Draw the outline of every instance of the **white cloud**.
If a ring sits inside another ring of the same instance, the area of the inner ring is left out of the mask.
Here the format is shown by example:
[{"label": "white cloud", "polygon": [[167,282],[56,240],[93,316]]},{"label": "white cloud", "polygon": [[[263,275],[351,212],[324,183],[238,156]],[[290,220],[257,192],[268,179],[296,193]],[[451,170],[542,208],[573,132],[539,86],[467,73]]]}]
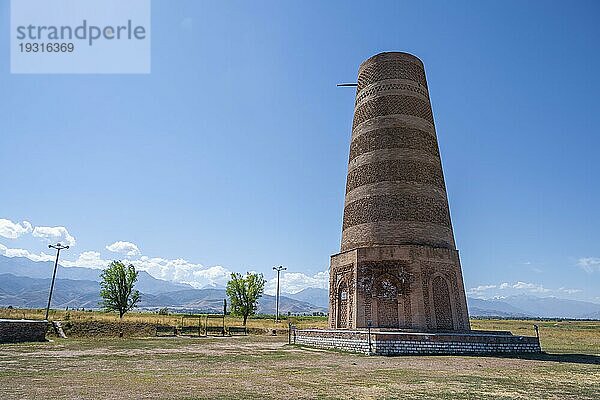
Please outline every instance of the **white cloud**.
[{"label": "white cloud", "polygon": [[78,257],[75,261],[71,261],[64,259],[60,259],[60,264],[66,267],[78,267],[99,269],[103,269],[107,267],[111,260],[106,260],[102,259],[100,253],[95,251],[85,251],[80,253]]},{"label": "white cloud", "polygon": [[33,230],[32,236],[42,238],[49,242],[59,242],[66,245],[70,246],[74,246],[76,242],[75,238],[69,234],[68,230],[64,227],[60,226],[54,227],[44,227],[36,226]]},{"label": "white cloud", "polygon": [[[181,259],[168,259],[157,257],[140,256],[123,259],[124,262],[133,264],[138,270],[142,270],[159,279],[189,284],[194,287],[199,288],[210,286],[226,286],[232,272],[230,269],[219,265],[208,267]],[[324,271],[311,276],[301,273],[294,272],[281,274],[280,288],[282,293],[296,293],[308,287],[328,288],[329,280],[329,271]],[[105,268],[111,261],[102,258],[99,252],[87,251],[80,254],[75,261],[61,260],[61,265],[69,267]],[[276,286],[276,276],[266,283],[265,292],[269,294],[275,294]]]},{"label": "white cloud", "polygon": [[572,289],[561,287],[556,291],[568,294],[573,294],[580,293],[583,291],[580,289]]},{"label": "white cloud", "polygon": [[497,285],[482,285],[475,287],[467,290],[467,294],[472,295],[481,295],[485,292],[490,291],[488,290],[497,288]]},{"label": "white cloud", "polygon": [[200,269],[193,272],[193,275],[195,279],[194,281],[183,282],[188,283],[194,286],[196,282],[208,282],[200,286],[213,286],[217,285],[225,287],[231,276],[231,271],[221,266],[214,266],[204,269]]},{"label": "white cloud", "polygon": [[136,256],[141,254],[138,246],[133,243],[124,241],[118,241],[106,246],[106,249],[112,252],[124,254],[128,256]]},{"label": "white cloud", "polygon": [[74,246],[76,242],[75,238],[71,235],[65,227],[59,226],[53,227],[39,226],[33,227],[31,223],[27,221],[20,223],[5,219],[0,219],[0,236],[11,239],[16,239],[31,232],[33,237],[41,238],[49,242],[59,242],[70,246]]},{"label": "white cloud", "polygon": [[550,292],[550,289],[546,289],[540,284],[528,283],[520,281],[513,285],[512,286],[513,289],[524,290],[535,293],[545,293]]},{"label": "white cloud", "polygon": [[207,268],[200,264],[195,264],[183,259],[176,259],[172,260],[160,258],[152,258],[145,256],[132,260],[126,260],[133,264],[138,268],[146,271],[156,278],[172,281],[186,283],[198,288],[206,286],[225,286],[230,277],[231,271],[224,267],[220,266],[214,266]]},{"label": "white cloud", "polygon": [[25,234],[32,232],[32,225],[28,221],[24,221],[21,223],[15,223],[10,220],[6,219],[0,219],[0,236],[11,239],[15,239]]},{"label": "white cloud", "polygon": [[[160,279],[177,282],[186,283],[198,288],[206,286],[225,286],[230,277],[231,271],[221,266],[214,266],[207,268],[199,264],[191,263],[183,259],[178,259],[172,260],[160,258],[153,258],[145,256],[137,258],[134,257],[121,260],[124,262],[133,264],[139,270],[145,271],[154,277]],[[99,252],[91,251],[87,251],[80,254],[76,261],[61,260],[61,264],[68,267],[106,268],[112,260],[102,258]]]},{"label": "white cloud", "polygon": [[54,260],[55,256],[42,252],[39,254],[32,253],[27,250],[23,249],[15,248],[8,248],[0,243],[0,254],[9,257],[24,257],[36,262],[41,261],[49,261]]},{"label": "white cloud", "polygon": [[578,259],[577,265],[585,270],[586,272],[591,273],[595,271],[600,271],[600,258],[594,257],[586,257]]},{"label": "white cloud", "polygon": [[518,281],[514,283],[503,282],[499,284],[482,285],[468,289],[467,294],[474,297],[492,299],[498,299],[513,295],[526,293],[561,296],[578,294],[584,291],[580,289],[561,287],[557,289],[552,289],[544,287],[542,284],[528,282]]},{"label": "white cloud", "polygon": [[[157,257],[142,256],[138,246],[132,242],[122,241],[117,241],[104,247],[110,252],[120,254],[126,257],[123,261],[135,265],[137,269],[146,271],[156,278],[170,281],[186,283],[198,288],[208,286],[225,286],[229,280],[232,271],[225,267],[218,265],[208,267],[182,259],[168,259]],[[39,226],[33,227],[30,222],[15,223],[7,219],[0,219],[0,236],[13,239],[29,233],[34,237],[41,238],[50,243],[60,242],[73,247],[77,241],[64,226]],[[297,272],[284,272],[281,276],[281,292],[296,293],[308,287],[328,288],[329,280],[329,271],[323,271],[311,276]],[[61,253],[60,264],[66,267],[80,267],[102,269],[109,265],[112,260],[103,258],[101,253],[96,251],[84,251],[75,258],[76,254],[71,252]],[[45,261],[54,260],[55,255],[42,253],[36,254],[24,249],[10,248],[0,244],[0,254],[9,257],[25,257],[34,261]],[[272,278],[266,284],[265,290],[269,293],[275,293],[276,279]]]},{"label": "white cloud", "polygon": [[[280,291],[284,293],[289,293],[293,294],[309,287],[327,289],[329,284],[329,270],[318,272],[318,273],[312,276],[297,272],[282,272],[280,276]],[[266,283],[265,288],[265,293],[272,295],[276,293],[277,278],[275,276]]]},{"label": "white cloud", "polygon": [[[136,269],[146,271],[155,278],[177,282],[186,283],[198,288],[209,286],[226,286],[232,271],[225,267],[219,265],[208,267],[181,259],[167,259],[156,257],[142,256],[138,257],[128,257],[122,261],[134,265]],[[329,282],[329,271],[323,271],[311,276],[296,272],[281,273],[281,292],[288,293],[296,293],[308,287],[314,287],[327,289]],[[66,267],[77,267],[103,269],[107,267],[112,260],[103,258],[100,252],[94,251],[84,251],[78,255],[75,260],[68,260],[73,253],[61,253],[60,264]],[[0,254],[9,257],[25,257],[34,261],[47,261],[54,260],[54,255],[45,253],[35,254],[23,249],[12,249],[0,244]],[[265,292],[269,294],[274,294],[276,289],[276,278],[274,277],[266,283]],[[127,246],[114,246],[122,251],[126,250]],[[129,253],[133,252],[138,247],[132,244],[136,248],[130,247]],[[114,245],[128,242],[115,242]]]},{"label": "white cloud", "polygon": [[[231,271],[225,267],[219,266],[205,267],[200,264],[195,264],[182,259],[177,259],[171,260],[157,257],[153,258],[145,256],[122,259],[123,262],[133,264],[137,270],[145,271],[156,278],[171,281],[189,284],[197,288],[208,286],[225,286],[230,277]],[[99,252],[91,251],[87,251],[80,254],[75,261],[69,261],[61,258],[60,264],[66,267],[80,267],[104,269],[109,265],[112,260],[102,258]]]}]

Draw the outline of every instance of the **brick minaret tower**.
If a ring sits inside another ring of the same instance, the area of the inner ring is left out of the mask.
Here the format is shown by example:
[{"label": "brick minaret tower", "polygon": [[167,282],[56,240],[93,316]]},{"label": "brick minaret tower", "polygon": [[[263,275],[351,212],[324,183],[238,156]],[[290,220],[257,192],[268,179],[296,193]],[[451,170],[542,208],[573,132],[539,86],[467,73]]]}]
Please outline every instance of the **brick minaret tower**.
[{"label": "brick minaret tower", "polygon": [[365,328],[370,320],[373,327],[427,330],[469,330],[469,320],[458,252],[455,245],[438,145],[423,63],[416,57],[406,53],[390,52],[376,55],[365,61],[359,69],[348,169],[342,233],[341,253],[332,256],[330,272],[330,327],[338,329]]}]

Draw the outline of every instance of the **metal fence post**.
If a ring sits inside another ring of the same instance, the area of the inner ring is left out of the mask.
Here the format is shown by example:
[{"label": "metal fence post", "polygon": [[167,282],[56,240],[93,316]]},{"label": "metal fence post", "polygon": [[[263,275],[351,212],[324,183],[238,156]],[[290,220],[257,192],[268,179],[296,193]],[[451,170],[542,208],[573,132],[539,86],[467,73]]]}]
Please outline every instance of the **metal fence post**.
[{"label": "metal fence post", "polygon": [[293,335],[293,344],[296,344],[296,334],[297,334],[296,330],[296,326],[294,325],[292,325]]}]

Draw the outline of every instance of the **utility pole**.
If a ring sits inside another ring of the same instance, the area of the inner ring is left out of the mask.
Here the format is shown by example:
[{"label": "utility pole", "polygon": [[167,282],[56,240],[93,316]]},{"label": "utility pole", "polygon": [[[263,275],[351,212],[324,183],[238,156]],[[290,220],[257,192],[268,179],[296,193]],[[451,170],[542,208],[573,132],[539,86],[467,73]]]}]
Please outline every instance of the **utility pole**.
[{"label": "utility pole", "polygon": [[279,307],[280,287],[280,273],[282,270],[286,270],[288,268],[281,266],[277,266],[279,267],[273,267],[273,270],[277,271],[277,278],[276,299],[276,316],[275,320],[276,324],[278,321],[279,311]]},{"label": "utility pole", "polygon": [[48,319],[51,302],[55,280],[57,270],[60,251],[64,249],[69,249],[69,246],[64,246],[60,243],[55,244],[57,245],[50,245],[47,247],[52,248],[57,250],[54,268],[51,284],[49,295],[48,302],[46,310],[45,318],[46,322]]},{"label": "utility pole", "polygon": [[227,310],[227,300],[225,299],[223,299],[223,323],[222,332],[222,336],[225,336],[225,318]]}]

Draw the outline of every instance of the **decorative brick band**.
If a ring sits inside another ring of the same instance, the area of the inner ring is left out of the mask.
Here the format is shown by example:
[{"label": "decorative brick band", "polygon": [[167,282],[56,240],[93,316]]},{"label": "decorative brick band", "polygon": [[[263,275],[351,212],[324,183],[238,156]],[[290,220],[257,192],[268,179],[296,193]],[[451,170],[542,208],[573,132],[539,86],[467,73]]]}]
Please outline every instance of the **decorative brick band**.
[{"label": "decorative brick band", "polygon": [[353,125],[353,129],[364,122],[375,117],[399,114],[405,114],[421,118],[433,124],[433,117],[431,107],[429,102],[417,97],[406,95],[383,95],[385,96],[376,97],[360,105],[355,109]]},{"label": "decorative brick band", "polygon": [[411,127],[422,130],[437,138],[435,128],[433,124],[421,118],[404,114],[397,114],[395,115],[379,116],[364,122],[359,126],[352,130],[351,136],[351,140],[354,140],[360,136],[376,129],[387,128],[395,128],[399,126],[404,126]]},{"label": "decorative brick band", "polygon": [[402,193],[411,193],[415,195],[422,196],[433,197],[445,202],[447,201],[447,196],[445,191],[441,188],[427,184],[423,184],[412,182],[384,181],[371,184],[362,185],[348,192],[345,197],[345,204],[349,204],[362,198],[373,196],[379,196],[398,195]]},{"label": "decorative brick band", "polygon": [[343,230],[349,227],[360,224],[372,222],[389,221],[407,221],[426,222],[440,225],[450,227],[450,217],[446,202],[430,197],[403,194],[400,196],[373,196],[361,199],[346,205],[344,209]]},{"label": "decorative brick band", "polygon": [[436,333],[384,332],[372,332],[369,339],[368,331],[318,330],[299,330],[294,334],[295,344],[326,349],[334,349],[365,354],[390,356],[397,355],[423,355],[442,354],[446,355],[475,354],[507,354],[540,353],[541,349],[539,341],[536,337],[516,336],[511,334],[476,333]]},{"label": "decorative brick band", "polygon": [[389,181],[392,182],[412,182],[433,185],[445,191],[445,186],[440,164],[434,165],[429,163],[411,159],[399,159],[397,160],[389,160],[361,165],[349,172],[347,180],[346,193],[360,186],[373,183]]},{"label": "decorative brick band", "polygon": [[391,79],[393,80],[378,81],[369,86],[364,88],[356,97],[355,106],[362,102],[365,98],[377,95],[383,92],[387,92],[408,91],[420,95],[425,99],[430,99],[426,88],[413,81],[395,79]]},{"label": "decorative brick band", "polygon": [[407,221],[381,221],[356,225],[343,230],[341,250],[343,252],[354,248],[387,245],[408,245],[410,244],[431,246],[435,248],[455,249],[453,233],[451,228],[432,223]]},{"label": "decorative brick band", "polygon": [[377,162],[393,162],[399,160],[408,162],[411,161],[419,163],[426,163],[431,165],[441,171],[441,159],[421,150],[405,148],[389,148],[387,149],[381,149],[361,154],[348,163],[348,173],[350,173],[360,166]]},{"label": "decorative brick band", "polygon": [[400,59],[395,57],[394,59],[377,61],[369,64],[365,63],[361,67],[359,71],[357,93],[361,92],[365,87],[377,81],[392,79],[407,79],[423,85],[426,89],[427,85],[423,66],[416,62],[408,59]]},{"label": "decorative brick band", "polygon": [[353,160],[360,155],[371,151],[383,149],[396,149],[405,148],[423,151],[438,158],[440,157],[437,140],[429,132],[414,128],[402,126],[371,130],[353,140],[350,146],[350,152],[349,161]]}]

